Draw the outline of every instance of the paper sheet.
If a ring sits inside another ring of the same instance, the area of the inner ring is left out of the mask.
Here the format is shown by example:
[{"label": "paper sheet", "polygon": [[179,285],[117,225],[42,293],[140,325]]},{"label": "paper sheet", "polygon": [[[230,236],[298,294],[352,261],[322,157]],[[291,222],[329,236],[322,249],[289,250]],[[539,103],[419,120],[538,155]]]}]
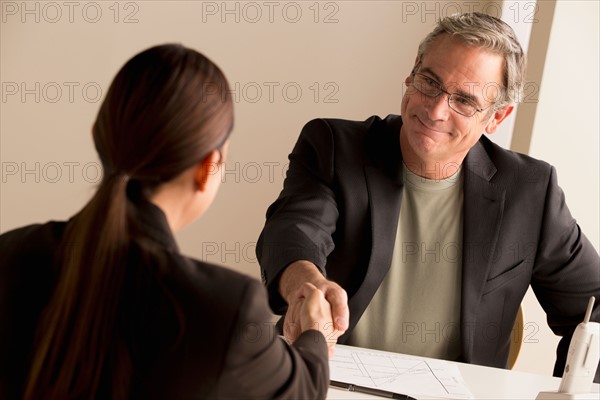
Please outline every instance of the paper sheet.
[{"label": "paper sheet", "polygon": [[412,356],[343,345],[336,345],[334,357],[330,361],[330,380],[374,388],[391,392],[410,395],[419,399],[439,398],[444,399],[474,399],[473,395],[467,387],[457,366],[446,361]]}]

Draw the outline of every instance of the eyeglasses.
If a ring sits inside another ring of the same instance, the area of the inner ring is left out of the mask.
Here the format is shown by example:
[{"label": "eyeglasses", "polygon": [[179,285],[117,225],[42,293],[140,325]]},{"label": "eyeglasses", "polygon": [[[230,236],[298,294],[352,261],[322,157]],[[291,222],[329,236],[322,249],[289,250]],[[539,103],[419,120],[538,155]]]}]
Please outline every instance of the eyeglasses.
[{"label": "eyeglasses", "polygon": [[485,110],[494,105],[494,103],[484,108],[478,108],[478,104],[471,99],[459,94],[449,92],[443,89],[441,84],[432,78],[422,73],[413,73],[413,77],[412,86],[418,91],[426,96],[433,98],[437,97],[442,93],[446,94],[449,107],[457,113],[467,117],[471,117],[477,113]]}]

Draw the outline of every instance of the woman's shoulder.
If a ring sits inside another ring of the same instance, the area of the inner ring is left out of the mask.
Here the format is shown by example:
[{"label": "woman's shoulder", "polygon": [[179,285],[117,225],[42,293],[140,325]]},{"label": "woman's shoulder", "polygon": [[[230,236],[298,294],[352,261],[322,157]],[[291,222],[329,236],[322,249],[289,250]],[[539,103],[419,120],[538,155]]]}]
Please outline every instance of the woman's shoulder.
[{"label": "woman's shoulder", "polygon": [[46,257],[53,254],[62,237],[66,225],[66,221],[50,221],[42,224],[32,224],[11,230],[0,235],[0,253],[4,262],[8,262],[11,258],[24,256],[29,257]]},{"label": "woman's shoulder", "polygon": [[[233,340],[238,346],[236,351],[254,351],[262,346],[267,346],[277,334],[273,314],[268,304],[267,292],[263,284],[258,279],[233,270],[227,267],[204,262],[188,258],[192,268],[187,272],[190,284],[196,294],[192,297],[196,300],[196,304],[204,310],[200,325],[205,326],[208,321],[217,320],[218,324],[213,326],[216,331],[231,336],[229,343]],[[266,342],[256,343],[245,342],[246,335],[258,335]],[[208,310],[203,308],[208,305]],[[192,326],[194,321],[189,321]]]},{"label": "woman's shoulder", "polygon": [[226,266],[214,264],[202,261],[189,257],[185,257],[187,266],[184,269],[192,284],[200,284],[205,290],[207,283],[210,287],[211,291],[217,292],[221,292],[225,291],[230,296],[232,292],[241,293],[248,290],[255,291],[259,288],[259,291],[262,290],[262,285],[258,279],[234,270]]}]

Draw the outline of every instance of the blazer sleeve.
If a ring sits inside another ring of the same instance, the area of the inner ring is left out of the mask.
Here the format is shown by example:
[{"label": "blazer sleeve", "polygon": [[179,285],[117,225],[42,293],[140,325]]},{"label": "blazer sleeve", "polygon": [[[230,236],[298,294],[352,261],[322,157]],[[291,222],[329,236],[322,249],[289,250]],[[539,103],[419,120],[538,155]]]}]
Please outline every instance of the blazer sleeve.
[{"label": "blazer sleeve", "polygon": [[313,262],[326,275],[325,266],[327,257],[334,249],[333,233],[339,216],[338,207],[333,189],[334,179],[334,142],[331,126],[324,120],[318,119],[309,122],[305,125],[295,146],[289,157],[290,162],[283,188],[278,198],[267,210],[266,223],[257,243],[257,258],[260,264],[263,283],[267,286],[271,308],[277,313],[285,313],[286,302],[281,298],[278,289],[279,274],[291,263],[297,260],[307,260]]},{"label": "blazer sleeve", "polygon": [[217,385],[216,399],[283,399],[287,398],[308,399],[325,399],[329,383],[328,351],[325,338],[321,332],[314,330],[305,331],[292,346],[288,346],[276,333],[275,325],[268,305],[265,290],[258,281],[250,281],[243,294],[235,329],[233,333],[221,376]]},{"label": "blazer sleeve", "polygon": [[[562,376],[564,370],[569,344],[576,327],[583,319],[590,296],[595,296],[596,300],[591,319],[596,322],[600,322],[600,259],[597,252],[583,233],[566,206],[564,194],[558,185],[554,167],[552,166],[546,196],[540,238],[531,284],[536,296],[547,315],[548,324],[555,334],[562,336],[557,349],[557,359],[554,370],[554,376]],[[600,367],[596,372],[595,381],[600,382]]]}]

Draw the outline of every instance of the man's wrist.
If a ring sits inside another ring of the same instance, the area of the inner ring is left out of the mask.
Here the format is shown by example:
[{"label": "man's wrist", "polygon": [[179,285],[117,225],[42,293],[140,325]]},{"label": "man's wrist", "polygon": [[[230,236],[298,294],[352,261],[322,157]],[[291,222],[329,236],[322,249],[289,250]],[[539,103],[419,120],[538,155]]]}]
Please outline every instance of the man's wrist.
[{"label": "man's wrist", "polygon": [[305,260],[298,260],[289,264],[282,273],[279,282],[279,290],[282,297],[289,304],[291,299],[303,283],[308,282],[315,284],[325,278],[317,266],[312,262]]}]

